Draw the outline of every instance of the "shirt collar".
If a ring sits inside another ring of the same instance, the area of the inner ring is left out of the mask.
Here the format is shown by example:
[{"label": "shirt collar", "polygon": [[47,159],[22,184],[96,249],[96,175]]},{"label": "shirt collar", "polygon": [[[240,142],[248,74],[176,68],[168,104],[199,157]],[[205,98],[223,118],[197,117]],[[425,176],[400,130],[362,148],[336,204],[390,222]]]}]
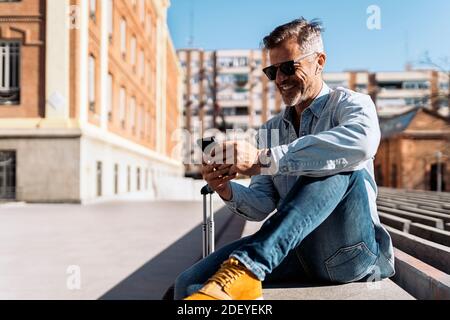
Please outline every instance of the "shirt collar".
[{"label": "shirt collar", "polygon": [[[328,100],[331,90],[324,81],[322,87],[322,88],[319,94],[313,101],[309,107],[305,110],[311,110],[315,117],[319,118]],[[294,111],[294,107],[287,107],[284,112],[283,118],[288,121],[292,120],[292,116],[291,112]]]}]

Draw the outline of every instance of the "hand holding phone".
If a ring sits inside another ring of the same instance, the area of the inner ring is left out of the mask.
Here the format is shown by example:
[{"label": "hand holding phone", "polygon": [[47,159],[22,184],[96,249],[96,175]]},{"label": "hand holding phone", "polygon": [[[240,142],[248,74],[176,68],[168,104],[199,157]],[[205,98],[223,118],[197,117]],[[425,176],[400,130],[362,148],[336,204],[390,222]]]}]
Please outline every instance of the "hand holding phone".
[{"label": "hand holding phone", "polygon": [[[202,174],[203,177],[211,188],[215,191],[225,200],[229,200],[232,198],[232,194],[231,189],[228,182],[236,178],[237,174],[236,172],[232,172],[232,165],[220,164],[208,164],[203,161]],[[209,138],[199,139],[197,142],[201,148],[204,154],[209,156],[214,148],[217,144],[215,137],[207,137]]]}]

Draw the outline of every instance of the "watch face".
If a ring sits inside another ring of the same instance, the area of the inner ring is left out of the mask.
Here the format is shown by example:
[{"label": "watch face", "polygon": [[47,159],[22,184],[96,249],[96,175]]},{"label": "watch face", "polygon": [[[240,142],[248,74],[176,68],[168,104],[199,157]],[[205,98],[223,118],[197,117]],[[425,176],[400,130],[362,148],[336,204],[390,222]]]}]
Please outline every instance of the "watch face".
[{"label": "watch face", "polygon": [[271,167],[271,149],[269,149],[261,155],[260,163],[262,168],[267,168]]}]

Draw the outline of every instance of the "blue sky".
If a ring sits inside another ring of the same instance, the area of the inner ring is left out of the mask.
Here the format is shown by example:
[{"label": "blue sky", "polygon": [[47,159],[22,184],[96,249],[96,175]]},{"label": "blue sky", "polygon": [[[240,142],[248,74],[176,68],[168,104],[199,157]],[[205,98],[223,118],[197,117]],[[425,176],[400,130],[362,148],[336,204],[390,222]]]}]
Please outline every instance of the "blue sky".
[{"label": "blue sky", "polygon": [[[303,0],[172,0],[168,16],[168,23],[176,49],[188,47],[191,30],[194,30],[194,46],[206,49],[223,49],[258,48],[262,38],[277,26],[301,16],[309,19],[320,18],[325,26],[324,40],[328,55],[327,72],[353,69],[366,69],[372,71],[388,71],[403,70],[406,60],[418,60],[425,51],[429,51],[431,57],[437,60],[442,57],[450,57],[450,0],[346,0],[342,1],[330,0],[307,1]],[[366,25],[369,16],[366,11],[370,5],[377,5],[381,10],[381,30],[369,30]],[[195,19],[191,19],[193,10]]]}]

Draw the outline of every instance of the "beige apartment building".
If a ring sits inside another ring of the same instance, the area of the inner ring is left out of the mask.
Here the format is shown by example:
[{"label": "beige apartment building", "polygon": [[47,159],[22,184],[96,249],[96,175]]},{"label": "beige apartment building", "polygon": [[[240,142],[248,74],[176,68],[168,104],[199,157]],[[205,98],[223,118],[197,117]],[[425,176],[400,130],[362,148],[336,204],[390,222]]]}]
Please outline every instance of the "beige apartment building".
[{"label": "beige apartment building", "polygon": [[371,95],[376,104],[378,110],[380,114],[400,113],[411,108],[418,107],[435,110],[444,117],[449,115],[449,103],[448,99],[449,89],[449,76],[442,72],[431,70],[409,70],[407,71],[370,73],[366,71],[357,71],[334,73],[325,73],[324,76],[325,81],[329,86],[334,88],[340,86],[346,87],[356,91],[365,93]]},{"label": "beige apartment building", "polygon": [[[213,117],[216,112],[216,128],[220,123],[221,114],[230,126],[242,129],[257,128],[284,108],[281,98],[272,82],[268,82],[261,69],[269,64],[267,54],[262,50],[222,50],[210,51],[199,49],[182,49],[177,51],[185,74],[184,89],[185,127],[192,131],[215,127]],[[449,77],[444,73],[431,70],[413,70],[397,72],[380,72],[374,73],[363,71],[329,72],[324,73],[324,80],[330,87],[335,88],[340,86],[371,95],[376,104],[380,114],[400,113],[411,108],[420,107],[437,110],[441,115],[445,116],[449,114],[448,103]]]},{"label": "beige apartment building", "polygon": [[181,157],[173,152],[176,143],[172,134],[182,126],[182,71],[168,31],[166,17],[169,0],[9,0],[0,2],[0,198],[31,202],[88,202],[100,199],[133,198],[152,198],[159,177],[182,177],[184,172]]},{"label": "beige apartment building", "polygon": [[215,127],[223,127],[223,119],[227,128],[242,129],[257,128],[281,110],[281,98],[272,82],[267,81],[261,70],[263,65],[267,64],[267,54],[260,50],[227,50],[207,51],[200,49],[179,49],[178,54],[185,76],[184,87],[185,119],[185,127],[192,132],[200,132]]}]

